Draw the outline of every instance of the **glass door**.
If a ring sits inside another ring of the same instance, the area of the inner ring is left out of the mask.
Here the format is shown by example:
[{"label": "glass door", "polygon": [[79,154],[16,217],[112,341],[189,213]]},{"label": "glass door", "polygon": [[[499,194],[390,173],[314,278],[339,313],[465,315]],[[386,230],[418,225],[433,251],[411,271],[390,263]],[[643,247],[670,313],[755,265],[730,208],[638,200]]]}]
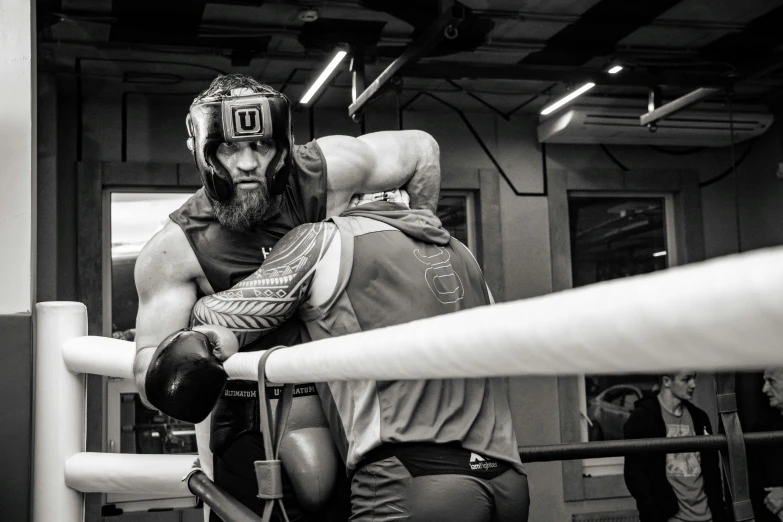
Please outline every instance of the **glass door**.
[{"label": "glass door", "polygon": [[[619,278],[628,277],[666,269],[676,264],[676,258],[672,209],[673,197],[669,194],[649,194],[585,192],[568,192],[568,206],[573,288]],[[585,375],[580,386],[580,399],[582,415],[582,439],[586,441],[623,440],[623,427],[638,399],[657,393],[657,377],[653,375],[624,375]],[[583,460],[584,473],[591,476],[622,473],[622,457]]]}]

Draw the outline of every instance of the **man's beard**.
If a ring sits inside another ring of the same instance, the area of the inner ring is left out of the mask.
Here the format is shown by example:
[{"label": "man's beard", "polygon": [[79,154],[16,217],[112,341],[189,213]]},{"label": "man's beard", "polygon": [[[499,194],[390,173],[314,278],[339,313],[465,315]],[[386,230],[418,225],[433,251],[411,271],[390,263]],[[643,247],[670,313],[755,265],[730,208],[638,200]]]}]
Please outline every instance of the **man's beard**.
[{"label": "man's beard", "polygon": [[246,232],[259,223],[274,217],[279,213],[282,200],[282,196],[270,196],[266,182],[264,179],[256,190],[243,190],[235,188],[233,196],[228,202],[213,202],[215,214],[220,224],[233,231]]}]

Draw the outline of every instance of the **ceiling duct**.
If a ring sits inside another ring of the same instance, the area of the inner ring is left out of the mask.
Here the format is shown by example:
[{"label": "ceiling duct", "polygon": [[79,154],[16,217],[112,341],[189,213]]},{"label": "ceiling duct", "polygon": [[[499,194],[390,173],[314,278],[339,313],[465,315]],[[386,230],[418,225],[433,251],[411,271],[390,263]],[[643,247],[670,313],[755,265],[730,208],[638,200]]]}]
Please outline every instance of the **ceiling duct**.
[{"label": "ceiling duct", "polygon": [[[640,124],[639,119],[644,110],[624,107],[575,105],[543,120],[538,127],[538,142],[573,144],[605,144],[695,146],[720,147],[730,145],[730,118],[726,109],[682,111],[656,123],[654,132]],[[763,134],[773,124],[773,115],[761,109],[756,108],[752,110],[737,110],[733,116],[735,144]]]}]

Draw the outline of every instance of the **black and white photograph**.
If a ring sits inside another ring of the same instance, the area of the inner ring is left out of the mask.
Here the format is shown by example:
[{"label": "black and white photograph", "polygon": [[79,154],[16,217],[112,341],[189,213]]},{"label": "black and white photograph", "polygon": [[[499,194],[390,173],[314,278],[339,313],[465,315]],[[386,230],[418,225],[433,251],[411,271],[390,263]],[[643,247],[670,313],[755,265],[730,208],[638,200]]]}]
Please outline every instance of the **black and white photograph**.
[{"label": "black and white photograph", "polygon": [[783,522],[783,0],[0,0],[0,397],[0,522]]}]

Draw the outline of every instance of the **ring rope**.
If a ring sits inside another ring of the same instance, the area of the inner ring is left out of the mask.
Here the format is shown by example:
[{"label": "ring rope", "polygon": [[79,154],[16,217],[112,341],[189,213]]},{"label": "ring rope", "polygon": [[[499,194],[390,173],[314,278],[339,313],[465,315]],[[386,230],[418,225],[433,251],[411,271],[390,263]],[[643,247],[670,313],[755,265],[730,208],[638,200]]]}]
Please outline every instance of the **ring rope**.
[{"label": "ring rope", "polygon": [[[385,328],[299,345],[274,353],[266,363],[267,378],[274,383],[322,382],[332,380],[379,380],[489,377],[497,376],[656,373],[687,367],[696,370],[738,371],[783,365],[780,343],[783,333],[783,246],[714,259],[628,279],[615,280],[534,298],[472,309]],[[64,350],[66,365],[72,371],[131,376],[134,343],[103,338],[85,337],[68,342]],[[237,353],[223,364],[231,379],[258,380],[257,367],[263,352]],[[110,346],[124,366],[108,362]]]},{"label": "ring rope", "polygon": [[[783,351],[778,348],[783,329],[783,248],[778,247],[736,255],[637,277],[613,281],[526,300],[479,308],[400,325],[301,345],[269,354],[265,372],[271,382],[288,383],[334,380],[373,379],[377,380],[600,373],[658,372],[683,367],[699,370],[744,370],[783,365]],[[67,459],[65,473],[67,485],[78,491],[140,492],[150,488],[160,493],[172,484],[180,492],[179,464],[171,466],[172,458],[183,458],[182,468],[192,465],[192,456],[157,456],[78,453]],[[67,369],[75,373],[92,373],[131,379],[135,344],[101,337],[77,337],[60,345]],[[235,354],[224,365],[231,378],[257,380],[261,352]],[[179,477],[163,479],[169,486],[151,485],[160,475],[156,465],[141,463],[150,456]],[[638,441],[625,441],[605,451],[633,451]],[[564,450],[560,459],[576,457]],[[726,444],[722,439],[703,443]],[[120,477],[120,483],[106,477]]]},{"label": "ring rope", "polygon": [[[614,374],[639,372],[656,373],[685,367],[700,370],[741,370],[783,365],[783,350],[779,350],[783,327],[783,248],[778,247],[704,262],[637,277],[611,281],[549,295],[458,312],[404,324],[295,346],[271,355],[266,366],[267,378],[276,383],[315,382],[366,379],[380,380],[540,375]],[[238,354],[226,361],[225,368],[234,378],[253,379],[257,353]]]}]

